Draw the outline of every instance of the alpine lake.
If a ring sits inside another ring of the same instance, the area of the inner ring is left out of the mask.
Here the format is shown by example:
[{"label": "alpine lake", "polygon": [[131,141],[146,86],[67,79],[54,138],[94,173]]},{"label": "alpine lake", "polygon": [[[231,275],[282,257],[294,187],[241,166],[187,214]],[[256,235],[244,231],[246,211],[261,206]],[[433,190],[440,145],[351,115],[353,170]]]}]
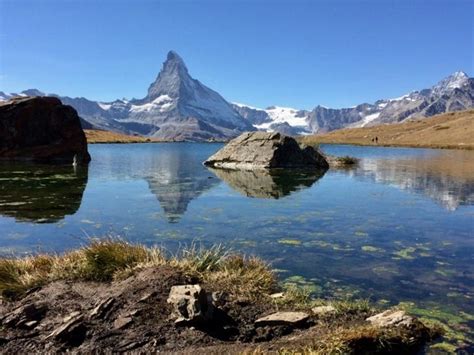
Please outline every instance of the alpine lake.
[{"label": "alpine lake", "polygon": [[296,171],[289,173],[237,172],[209,169],[202,165],[203,161],[223,146],[219,143],[89,144],[92,161],[88,167],[0,164],[0,255],[4,257],[43,253],[63,252],[84,245],[90,237],[118,236],[131,242],[163,246],[172,253],[182,246],[197,242],[206,246],[221,244],[236,252],[259,256],[271,263],[284,285],[295,285],[308,288],[315,297],[351,299],[365,298],[383,306],[397,305],[416,315],[444,325],[446,347],[474,343],[474,151],[322,145],[321,150],[328,154],[339,156],[349,155],[361,159],[356,167],[344,169],[331,169],[324,173]]}]

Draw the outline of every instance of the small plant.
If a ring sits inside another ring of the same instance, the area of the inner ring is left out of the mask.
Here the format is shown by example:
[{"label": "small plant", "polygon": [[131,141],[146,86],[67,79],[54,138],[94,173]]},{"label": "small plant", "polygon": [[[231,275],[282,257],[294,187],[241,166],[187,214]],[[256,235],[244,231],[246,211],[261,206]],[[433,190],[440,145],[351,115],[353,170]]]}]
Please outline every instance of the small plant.
[{"label": "small plant", "polygon": [[354,165],[358,163],[358,159],[354,157],[348,156],[341,156],[343,157],[338,157],[336,158],[336,162],[340,165],[346,165],[344,166]]},{"label": "small plant", "polygon": [[200,272],[213,271],[218,270],[220,265],[227,256],[229,254],[222,245],[215,245],[205,249],[202,245],[198,246],[193,242],[190,247],[186,247],[182,248],[175,260],[176,263],[181,265],[192,271]]}]

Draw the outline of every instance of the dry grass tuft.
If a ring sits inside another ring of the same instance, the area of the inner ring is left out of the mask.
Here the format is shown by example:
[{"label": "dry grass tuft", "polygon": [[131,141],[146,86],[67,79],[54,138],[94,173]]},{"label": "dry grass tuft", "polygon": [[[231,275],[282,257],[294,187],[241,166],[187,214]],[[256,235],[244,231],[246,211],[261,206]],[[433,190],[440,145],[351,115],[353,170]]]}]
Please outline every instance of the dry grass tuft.
[{"label": "dry grass tuft", "polygon": [[108,281],[115,279],[123,279],[139,271],[149,267],[168,265],[188,274],[196,276],[204,282],[211,283],[223,290],[250,297],[255,297],[262,293],[269,292],[276,287],[277,283],[275,276],[268,265],[257,258],[248,258],[231,254],[220,245],[206,249],[193,244],[188,248],[182,248],[178,254],[168,258],[162,249],[155,247],[148,248],[142,245],[131,244],[119,239],[106,238],[108,239],[93,239],[87,246],[63,255],[41,255],[22,258],[0,259],[0,293],[3,298],[15,298],[20,296],[29,289],[57,280]]}]

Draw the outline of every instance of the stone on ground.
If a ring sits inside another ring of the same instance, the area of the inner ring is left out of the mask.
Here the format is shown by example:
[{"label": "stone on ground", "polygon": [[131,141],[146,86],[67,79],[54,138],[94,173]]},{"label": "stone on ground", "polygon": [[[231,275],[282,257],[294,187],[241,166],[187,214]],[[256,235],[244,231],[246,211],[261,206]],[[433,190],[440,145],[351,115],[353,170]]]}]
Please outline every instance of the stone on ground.
[{"label": "stone on ground", "polygon": [[182,325],[207,322],[211,319],[213,311],[213,305],[205,290],[200,287],[202,286],[195,284],[197,285],[186,285],[172,286],[167,302],[173,306],[172,318],[174,318],[177,325]]},{"label": "stone on ground", "polygon": [[255,326],[276,326],[280,325],[297,326],[303,325],[309,319],[309,315],[304,312],[277,312],[261,318],[260,318],[255,321]]}]

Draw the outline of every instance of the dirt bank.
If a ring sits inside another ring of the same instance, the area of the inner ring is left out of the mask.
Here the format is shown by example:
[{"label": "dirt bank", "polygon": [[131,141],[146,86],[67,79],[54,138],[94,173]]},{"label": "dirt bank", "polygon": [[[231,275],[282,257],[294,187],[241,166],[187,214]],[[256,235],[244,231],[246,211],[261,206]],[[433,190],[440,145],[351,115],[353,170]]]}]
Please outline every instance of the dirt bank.
[{"label": "dirt bank", "polygon": [[[112,256],[116,247],[109,242],[104,246],[99,243],[89,248],[95,262],[107,260],[107,266],[114,265],[113,278],[95,282],[90,278],[100,279],[104,274],[90,273],[72,277],[62,276],[23,290],[9,293],[15,284],[14,277],[27,276],[39,280],[38,272],[52,273],[57,266],[47,266],[56,263],[73,263],[79,270],[92,267],[87,259],[81,259],[81,251],[52,260],[42,256],[25,261],[0,260],[0,285],[2,289],[2,300],[0,304],[0,344],[4,353],[72,352],[77,353],[128,351],[146,353],[152,352],[209,353],[275,352],[283,349],[324,354],[337,352],[354,353],[415,353],[437,333],[401,311],[381,315],[368,322],[367,318],[379,312],[363,302],[315,302],[298,290],[287,290],[279,294],[273,294],[279,287],[268,280],[270,269],[262,269],[255,259],[246,259],[222,254],[217,259],[215,251],[196,253],[184,261],[158,258],[155,250],[154,259],[143,255],[126,265],[121,263],[121,256]],[[183,284],[200,290],[199,296],[187,291],[171,298],[170,292]],[[134,250],[123,248],[123,242],[119,249],[120,253],[134,254]],[[263,273],[261,280],[254,283],[245,281],[248,276],[254,281]],[[102,261],[96,270],[106,270]],[[41,280],[46,280],[48,276],[43,274]],[[106,246],[108,259],[104,258]],[[272,314],[270,319],[261,318]]]}]

